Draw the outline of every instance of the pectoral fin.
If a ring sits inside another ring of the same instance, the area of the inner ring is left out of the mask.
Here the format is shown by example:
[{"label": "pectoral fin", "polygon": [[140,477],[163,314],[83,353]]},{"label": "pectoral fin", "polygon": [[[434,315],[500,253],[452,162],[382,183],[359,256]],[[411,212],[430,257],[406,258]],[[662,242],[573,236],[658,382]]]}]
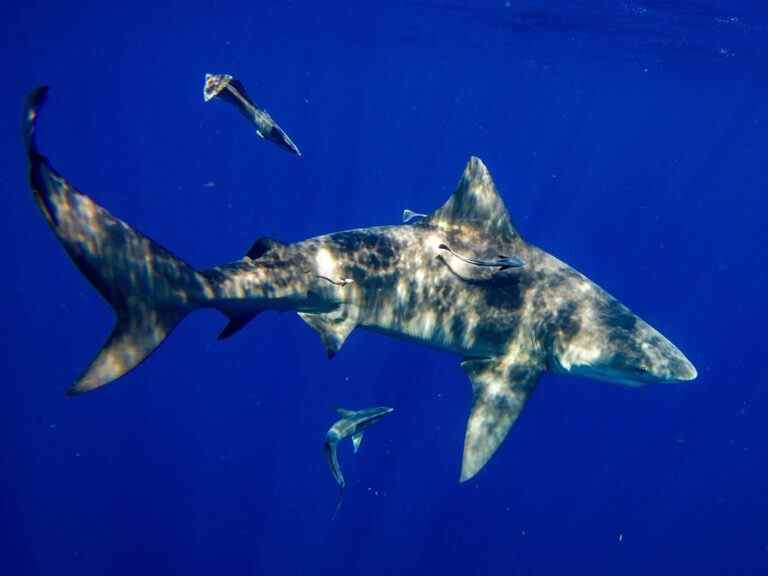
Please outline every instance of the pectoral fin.
[{"label": "pectoral fin", "polygon": [[464,482],[477,474],[497,450],[521,412],[529,396],[537,383],[541,370],[538,366],[514,364],[499,358],[466,360],[460,364],[472,381],[474,401],[467,424],[460,481]]},{"label": "pectoral fin", "polygon": [[353,450],[354,453],[357,453],[358,451],[363,438],[363,432],[360,432],[352,436]]}]

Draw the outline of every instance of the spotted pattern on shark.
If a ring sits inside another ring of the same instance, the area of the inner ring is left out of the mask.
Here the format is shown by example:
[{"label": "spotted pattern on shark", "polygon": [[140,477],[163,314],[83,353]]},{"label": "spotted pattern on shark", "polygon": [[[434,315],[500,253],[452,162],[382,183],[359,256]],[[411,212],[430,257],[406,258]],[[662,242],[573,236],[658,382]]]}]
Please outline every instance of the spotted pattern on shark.
[{"label": "spotted pattern on shark", "polygon": [[[469,160],[453,194],[440,209],[402,224],[338,232],[287,244],[259,239],[242,259],[203,271],[196,271],[174,255],[118,219],[69,184],[39,152],[35,138],[36,123],[47,92],[43,88],[31,93],[23,118],[24,139],[30,166],[30,185],[37,204],[71,259],[114,309],[117,319],[115,329],[93,362],[75,382],[72,393],[94,390],[125,375],[156,349],[183,317],[194,309],[213,308],[229,317],[227,337],[244,327],[255,315],[268,310],[294,310],[318,333],[329,357],[338,353],[353,330],[359,326],[457,354],[473,388],[473,402],[466,430],[460,478],[464,482],[479,473],[498,449],[546,371],[583,376],[633,386],[656,382],[680,382],[695,379],[696,369],[677,347],[617,300],[576,270],[539,248],[526,242],[513,224],[486,166],[475,156]],[[483,260],[503,254],[517,256],[526,265],[501,271],[492,267],[475,265],[440,250],[441,244]]]}]

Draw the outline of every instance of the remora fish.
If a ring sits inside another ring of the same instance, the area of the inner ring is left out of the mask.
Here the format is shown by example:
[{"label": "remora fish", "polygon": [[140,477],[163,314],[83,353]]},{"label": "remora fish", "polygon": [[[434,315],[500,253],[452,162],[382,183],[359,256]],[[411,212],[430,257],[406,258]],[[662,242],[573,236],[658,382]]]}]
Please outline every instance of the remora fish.
[{"label": "remora fish", "polygon": [[[461,366],[472,383],[474,398],[466,430],[460,480],[468,480],[481,469],[501,444],[545,371],[584,376],[632,386],[653,382],[677,382],[695,379],[697,370],[671,342],[589,279],[551,255],[525,241],[513,225],[484,163],[471,157],[456,188],[445,204],[420,223],[342,231],[286,245],[267,239],[258,239],[244,259],[200,272],[114,216],[72,186],[41,156],[35,141],[35,124],[47,91],[43,88],[31,93],[23,120],[32,191],[36,202],[73,262],[112,306],[117,316],[115,328],[94,360],[71,388],[72,395],[96,389],[126,374],[147,357],[188,313],[200,308],[215,308],[231,318],[227,336],[233,334],[262,310],[295,310],[319,335],[330,357],[338,351],[354,328],[360,326],[453,352],[463,358]],[[441,243],[481,257],[515,253],[526,265],[506,275],[442,255]]]},{"label": "remora fish", "polygon": [[501,255],[495,258],[485,258],[465,257],[460,255],[455,252],[448,246],[441,244],[439,248],[448,252],[457,258],[471,265],[483,267],[498,267],[500,271],[501,271],[511,268],[518,268],[524,266],[523,262],[520,258],[513,256],[509,257]]},{"label": "remora fish", "polygon": [[250,120],[257,128],[257,133],[261,138],[266,139],[301,157],[301,152],[290,138],[274,120],[267,111],[255,105],[248,96],[242,83],[228,74],[206,74],[203,95],[206,102],[218,97],[236,106],[246,118]]},{"label": "remora fish", "polygon": [[423,222],[430,216],[427,214],[417,213],[409,209],[404,209],[402,216],[402,224],[414,224]]},{"label": "remora fish", "polygon": [[352,440],[354,452],[357,453],[363,437],[363,433],[365,429],[378,422],[394,410],[393,408],[385,407],[375,407],[357,411],[338,409],[337,413],[342,417],[327,431],[324,447],[327,460],[332,473],[340,488],[345,488],[345,482],[337,457],[337,444],[348,437]]}]

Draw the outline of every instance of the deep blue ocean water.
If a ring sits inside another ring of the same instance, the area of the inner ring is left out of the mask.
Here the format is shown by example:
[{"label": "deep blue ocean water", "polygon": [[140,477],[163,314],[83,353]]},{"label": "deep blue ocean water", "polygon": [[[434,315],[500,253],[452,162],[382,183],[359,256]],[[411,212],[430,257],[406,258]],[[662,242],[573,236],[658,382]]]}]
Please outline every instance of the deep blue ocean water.
[{"label": "deep blue ocean water", "polygon": [[[368,4],[221,2],[6,2],[0,9],[4,88],[0,93],[0,136],[3,268],[0,428],[0,573],[4,575],[267,574],[768,574],[768,473],[765,314],[768,170],[768,6],[764,2],[639,0],[499,2]],[[486,162],[521,234],[604,286],[678,345],[699,368],[696,382],[636,389],[547,374],[499,452],[473,481],[457,483],[471,387],[455,356],[359,330],[329,362],[316,334],[293,314],[265,314],[228,342],[215,340],[226,319],[210,310],[189,316],[153,357],[125,378],[91,394],[68,399],[63,393],[95,354],[112,326],[112,311],[68,260],[32,201],[18,124],[25,94],[39,83],[54,87],[40,127],[40,144],[59,172],[105,207],[200,269],[240,258],[258,235],[293,241],[336,230],[398,222],[403,208],[429,213],[447,200],[470,154]],[[299,159],[257,138],[248,123],[225,103],[202,103],[202,84],[206,71],[235,74],[303,149]],[[342,508],[332,521],[337,491],[320,449],[336,407],[394,406],[397,411],[369,432],[357,457],[346,444],[340,454],[349,486]]]}]

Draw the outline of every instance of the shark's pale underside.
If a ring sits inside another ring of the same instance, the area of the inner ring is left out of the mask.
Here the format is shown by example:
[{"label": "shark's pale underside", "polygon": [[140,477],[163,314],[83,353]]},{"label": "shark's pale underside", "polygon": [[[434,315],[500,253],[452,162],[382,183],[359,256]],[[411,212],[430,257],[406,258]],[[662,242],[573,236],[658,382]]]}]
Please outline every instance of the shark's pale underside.
[{"label": "shark's pale underside", "polygon": [[[337,352],[355,327],[364,327],[455,353],[472,384],[474,398],[466,429],[461,480],[472,478],[497,450],[545,371],[579,375],[630,385],[691,380],[697,376],[695,368],[671,342],[589,279],[556,258],[525,241],[514,226],[483,162],[471,157],[453,194],[441,208],[410,223],[337,232],[286,245],[269,239],[257,240],[244,259],[200,272],[120,220],[70,185],[39,152],[34,137],[37,115],[48,91],[43,87],[30,95],[23,123],[33,197],[73,262],[116,311],[117,322],[105,345],[70,390],[75,394],[95,389],[126,374],[148,356],[187,314],[198,308],[215,308],[231,318],[223,336],[231,335],[264,310],[294,310],[318,333],[330,357]],[[501,255],[517,258],[525,265],[506,269],[470,263],[496,260]],[[454,253],[439,248],[448,245]]]}]

